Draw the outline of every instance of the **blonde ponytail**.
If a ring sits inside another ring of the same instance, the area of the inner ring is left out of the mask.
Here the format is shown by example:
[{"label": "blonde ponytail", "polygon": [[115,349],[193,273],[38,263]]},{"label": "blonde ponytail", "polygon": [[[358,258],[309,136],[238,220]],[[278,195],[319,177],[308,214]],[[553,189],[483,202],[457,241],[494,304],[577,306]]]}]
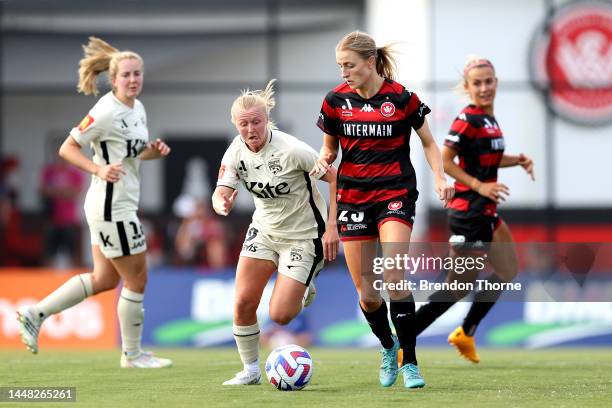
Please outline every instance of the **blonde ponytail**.
[{"label": "blonde ponytail", "polygon": [[91,36],[87,44],[82,46],[84,52],[84,56],[79,62],[79,81],[77,87],[77,91],[87,95],[98,95],[97,83],[96,85],[98,75],[105,71],[109,71],[109,78],[114,78],[117,72],[119,61],[128,58],[133,58],[138,60],[143,64],[142,58],[137,54],[131,51],[120,51],[106,42],[96,37]]}]

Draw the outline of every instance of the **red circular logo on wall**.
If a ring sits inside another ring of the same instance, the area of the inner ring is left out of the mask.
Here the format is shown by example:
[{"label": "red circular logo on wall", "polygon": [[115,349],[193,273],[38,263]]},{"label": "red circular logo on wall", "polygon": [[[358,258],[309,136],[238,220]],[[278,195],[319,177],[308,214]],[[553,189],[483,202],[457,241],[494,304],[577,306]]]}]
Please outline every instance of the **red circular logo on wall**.
[{"label": "red circular logo on wall", "polygon": [[557,9],[536,35],[533,45],[531,63],[532,72],[536,86],[547,94],[549,104],[557,114],[573,122],[590,125],[604,124],[612,121],[612,4],[600,2],[575,2]]},{"label": "red circular logo on wall", "polygon": [[391,102],[387,101],[382,104],[380,110],[381,114],[386,117],[390,117],[393,116],[396,110],[394,104]]},{"label": "red circular logo on wall", "polygon": [[388,204],[388,209],[392,211],[398,210],[402,208],[403,204],[401,201],[393,201]]}]

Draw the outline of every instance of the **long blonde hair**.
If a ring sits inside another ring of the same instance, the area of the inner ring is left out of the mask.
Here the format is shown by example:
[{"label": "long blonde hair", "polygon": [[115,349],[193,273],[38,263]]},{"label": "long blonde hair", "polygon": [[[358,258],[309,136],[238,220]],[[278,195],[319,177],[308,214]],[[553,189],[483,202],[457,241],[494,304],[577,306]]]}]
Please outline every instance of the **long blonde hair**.
[{"label": "long blonde hair", "polygon": [[397,64],[395,59],[392,45],[387,45],[380,47],[376,47],[375,41],[369,34],[359,31],[354,31],[345,35],[336,46],[336,51],[345,50],[355,51],[359,56],[365,60],[373,56],[375,57],[377,73],[384,78],[393,79],[397,78]]},{"label": "long blonde hair", "polygon": [[109,71],[109,79],[113,79],[117,74],[119,62],[124,59],[137,59],[144,66],[143,59],[136,53],[128,50],[124,51],[120,51],[106,42],[96,37],[91,36],[87,44],[82,46],[84,52],[84,56],[79,62],[79,81],[77,87],[78,92],[88,95],[96,95],[99,93],[96,83],[98,75],[105,71]]},{"label": "long blonde hair", "polygon": [[273,79],[269,81],[264,90],[255,90],[245,89],[242,91],[240,96],[235,99],[231,107],[231,121],[236,125],[238,113],[256,107],[262,107],[266,112],[268,119],[268,123],[267,125],[269,129],[277,129],[276,125],[270,118],[271,110],[275,107],[276,103],[274,96],[274,88],[273,86],[277,79]]}]

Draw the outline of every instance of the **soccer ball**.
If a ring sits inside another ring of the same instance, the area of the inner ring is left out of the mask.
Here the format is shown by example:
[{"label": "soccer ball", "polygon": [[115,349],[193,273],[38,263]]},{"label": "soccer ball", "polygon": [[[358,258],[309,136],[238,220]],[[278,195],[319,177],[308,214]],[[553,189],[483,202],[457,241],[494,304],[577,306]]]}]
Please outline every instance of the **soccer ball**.
[{"label": "soccer ball", "polygon": [[313,370],[313,363],[310,354],[303,348],[297,345],[288,345],[279,347],[272,351],[266,360],[265,369],[268,380],[273,386],[279,390],[286,391],[294,391],[303,389],[309,382],[312,376]]}]

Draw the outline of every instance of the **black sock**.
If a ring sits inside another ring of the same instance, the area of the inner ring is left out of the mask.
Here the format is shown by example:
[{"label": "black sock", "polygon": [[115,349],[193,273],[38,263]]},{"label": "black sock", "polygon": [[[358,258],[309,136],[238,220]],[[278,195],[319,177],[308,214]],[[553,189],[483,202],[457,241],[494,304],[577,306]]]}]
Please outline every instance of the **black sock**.
[{"label": "black sock", "polygon": [[439,317],[449,309],[455,302],[453,295],[450,291],[442,290],[433,293],[429,298],[429,302],[426,304],[421,306],[416,313],[415,323],[416,333],[417,337],[421,333],[435,321]]},{"label": "black sock", "polygon": [[[476,293],[470,309],[462,325],[464,331],[466,335],[470,336],[474,335],[478,325],[481,321],[491,309],[502,293],[502,290],[484,290]],[[505,283],[496,275],[492,275],[485,279],[492,283]]]},{"label": "black sock", "polygon": [[411,295],[399,300],[391,300],[391,318],[397,333],[398,339],[403,352],[403,359],[402,364],[412,364],[417,365],[416,353],[415,349],[416,345],[415,306],[413,295]]},{"label": "black sock", "polygon": [[394,343],[393,341],[392,334],[388,319],[388,309],[385,301],[383,299],[381,306],[377,310],[370,312],[365,311],[360,303],[360,307],[372,331],[378,338],[384,348],[388,349],[392,348]]}]

